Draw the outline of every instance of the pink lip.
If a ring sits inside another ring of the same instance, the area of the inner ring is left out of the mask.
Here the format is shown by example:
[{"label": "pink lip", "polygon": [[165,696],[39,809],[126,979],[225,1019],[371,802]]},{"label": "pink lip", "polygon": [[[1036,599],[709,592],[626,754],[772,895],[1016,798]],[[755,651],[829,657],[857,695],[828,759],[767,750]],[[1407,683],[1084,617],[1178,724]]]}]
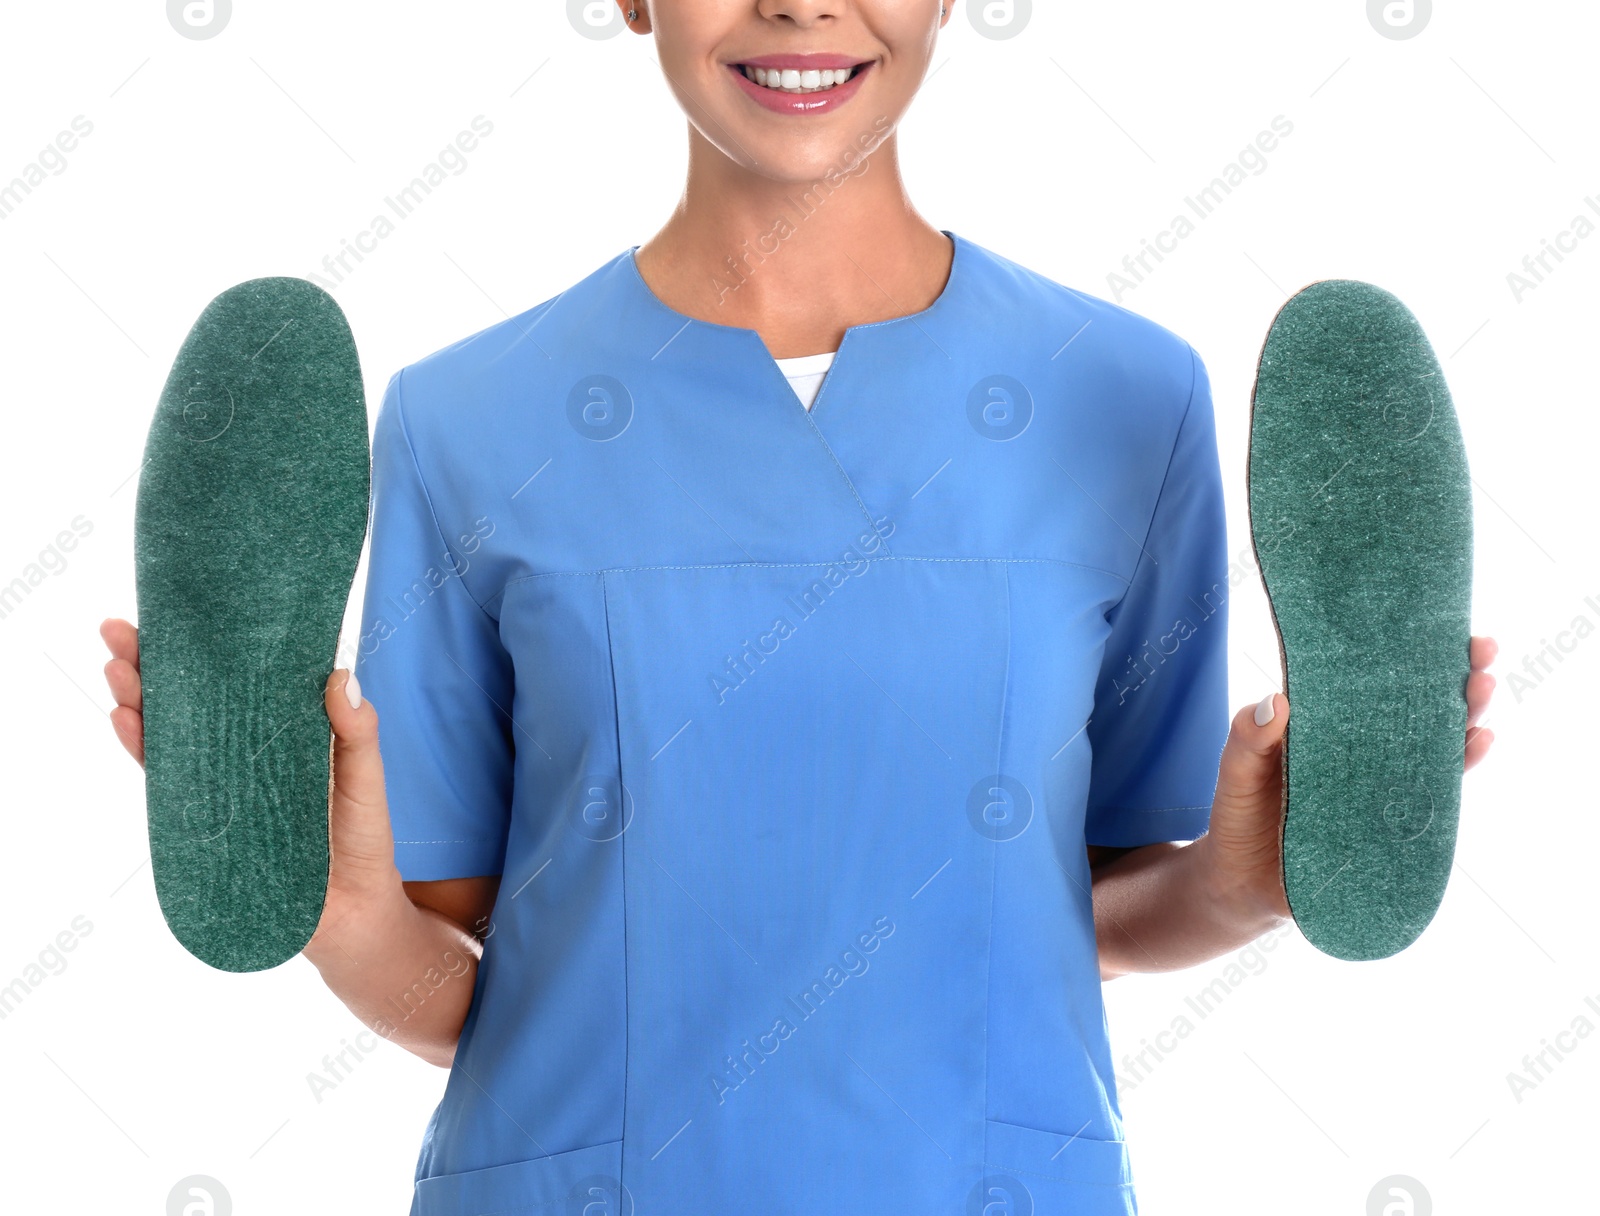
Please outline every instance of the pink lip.
[{"label": "pink lip", "polygon": [[759,85],[744,75],[743,66],[801,70],[820,70],[852,67],[858,62],[841,56],[768,56],[728,65],[728,69],[739,87],[757,104],[773,112],[790,115],[814,115],[830,113],[846,103],[853,97],[874,65],[870,63],[858,68],[848,81],[825,91],[807,94],[791,94]]}]

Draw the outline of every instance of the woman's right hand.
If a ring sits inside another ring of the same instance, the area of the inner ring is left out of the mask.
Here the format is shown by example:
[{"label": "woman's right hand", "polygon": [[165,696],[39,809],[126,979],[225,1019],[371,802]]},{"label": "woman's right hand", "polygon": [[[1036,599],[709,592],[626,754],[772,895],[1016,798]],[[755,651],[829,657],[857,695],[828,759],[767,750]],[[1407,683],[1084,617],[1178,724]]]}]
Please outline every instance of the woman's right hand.
[{"label": "woman's right hand", "polygon": [[[318,933],[369,900],[388,897],[400,882],[394,863],[394,848],[378,740],[378,715],[371,703],[362,699],[352,671],[336,667],[324,688],[324,705],[333,733],[333,779],[329,823],[331,862],[328,896]],[[137,762],[144,764],[144,735],[137,627],[125,620],[111,617],[103,622],[99,631],[113,657],[104,666],[105,679],[117,704],[109,716],[122,745]],[[348,693],[353,693],[359,705],[352,708]]]},{"label": "woman's right hand", "polygon": [[114,657],[104,666],[105,677],[117,705],[110,713],[112,725],[123,746],[142,767],[144,761],[142,699],[138,659],[137,628],[124,619],[109,618],[100,625],[100,635]]}]

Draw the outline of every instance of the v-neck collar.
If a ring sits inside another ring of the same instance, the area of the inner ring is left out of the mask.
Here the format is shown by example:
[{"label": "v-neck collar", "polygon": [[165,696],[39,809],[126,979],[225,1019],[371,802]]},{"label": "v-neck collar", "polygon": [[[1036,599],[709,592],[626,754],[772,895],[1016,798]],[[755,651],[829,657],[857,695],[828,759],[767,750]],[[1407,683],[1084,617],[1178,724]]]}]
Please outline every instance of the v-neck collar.
[{"label": "v-neck collar", "polygon": [[[955,306],[955,299],[963,289],[972,257],[966,240],[950,230],[940,229],[953,243],[952,263],[943,289],[927,307],[917,312],[847,327],[833,356],[833,361],[810,408],[800,411],[813,420],[830,397],[829,389],[838,380],[841,364],[854,361],[849,355],[865,332],[914,323],[919,328],[938,320]],[[794,399],[794,392],[777,360],[772,356],[757,330],[700,319],[678,311],[664,302],[645,281],[637,264],[638,245],[629,248],[624,256],[629,272],[625,277],[644,307],[672,322],[673,338],[692,327],[721,333],[751,346],[762,354],[771,377],[775,379],[786,398]],[[943,347],[929,335],[935,346]]]}]

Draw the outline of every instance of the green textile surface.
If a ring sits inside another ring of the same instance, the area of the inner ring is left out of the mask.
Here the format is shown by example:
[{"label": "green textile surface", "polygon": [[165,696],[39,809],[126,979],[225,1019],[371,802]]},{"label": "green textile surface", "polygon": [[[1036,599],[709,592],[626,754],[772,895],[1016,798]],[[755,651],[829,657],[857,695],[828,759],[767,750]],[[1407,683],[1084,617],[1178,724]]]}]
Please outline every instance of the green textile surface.
[{"label": "green textile surface", "polygon": [[306,280],[275,276],[237,284],[211,301],[190,331],[168,376],[148,434],[135,515],[135,551],[149,840],[158,899],[169,928],[188,951],[215,968],[236,972],[264,970],[298,954],[317,927],[327,890],[331,732],[322,697],[366,531],[370,470],[363,385],[351,331],[334,299]]},{"label": "green textile surface", "polygon": [[1407,947],[1429,924],[1442,899],[1453,860],[1462,781],[1470,639],[1472,515],[1468,466],[1454,407],[1434,352],[1414,315],[1393,295],[1368,283],[1329,279],[1304,288],[1279,311],[1262,348],[1252,403],[1248,477],[1251,532],[1277,630],[1291,714],[1285,739],[1283,873],[1292,915],[1305,937],[1322,952],[1348,961],[1385,958]]}]

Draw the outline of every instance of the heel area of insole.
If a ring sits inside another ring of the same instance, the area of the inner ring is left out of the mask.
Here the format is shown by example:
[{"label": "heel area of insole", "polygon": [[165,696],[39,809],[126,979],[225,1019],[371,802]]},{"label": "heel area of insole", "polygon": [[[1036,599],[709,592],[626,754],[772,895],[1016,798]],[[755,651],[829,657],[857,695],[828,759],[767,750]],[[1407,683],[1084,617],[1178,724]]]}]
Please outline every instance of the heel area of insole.
[{"label": "heel area of insole", "polygon": [[172,932],[192,954],[220,970],[253,972],[298,954],[315,930],[322,911],[329,860],[327,833],[330,728],[320,700],[320,682],[308,671],[245,657],[230,663],[186,661],[168,672],[160,650],[143,662],[157,673],[144,707],[147,724],[146,779],[147,813],[158,899]]}]

